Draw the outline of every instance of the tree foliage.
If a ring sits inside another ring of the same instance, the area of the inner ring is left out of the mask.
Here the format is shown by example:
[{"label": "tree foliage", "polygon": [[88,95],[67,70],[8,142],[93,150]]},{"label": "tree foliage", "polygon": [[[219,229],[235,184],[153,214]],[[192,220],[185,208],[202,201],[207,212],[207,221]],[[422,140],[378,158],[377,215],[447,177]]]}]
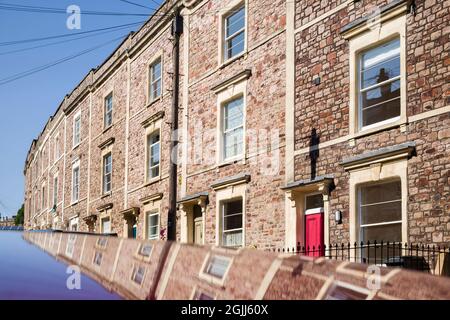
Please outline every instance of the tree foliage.
[{"label": "tree foliage", "polygon": [[19,209],[15,218],[15,224],[16,226],[23,225],[24,221],[24,205],[23,203],[20,209]]}]

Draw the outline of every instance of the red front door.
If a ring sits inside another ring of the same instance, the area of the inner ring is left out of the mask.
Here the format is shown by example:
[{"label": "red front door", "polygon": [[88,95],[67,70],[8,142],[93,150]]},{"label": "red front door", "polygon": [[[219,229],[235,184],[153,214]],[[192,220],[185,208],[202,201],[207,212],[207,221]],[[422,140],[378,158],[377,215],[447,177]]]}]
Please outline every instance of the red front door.
[{"label": "red front door", "polygon": [[305,217],[305,248],[307,251],[307,255],[316,257],[324,255],[324,218],[323,213],[317,213],[313,214],[307,214]]}]

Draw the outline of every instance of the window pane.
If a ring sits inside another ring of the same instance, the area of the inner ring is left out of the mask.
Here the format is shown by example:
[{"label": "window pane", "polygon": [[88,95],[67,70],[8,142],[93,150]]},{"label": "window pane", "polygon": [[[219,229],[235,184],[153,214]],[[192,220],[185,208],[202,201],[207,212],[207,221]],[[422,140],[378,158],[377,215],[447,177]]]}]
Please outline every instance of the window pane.
[{"label": "window pane", "polygon": [[155,177],[159,176],[159,166],[155,166],[157,167],[153,167],[151,170],[151,174],[150,175],[152,178]]},{"label": "window pane", "polygon": [[243,97],[241,97],[237,99],[230,102],[225,105],[224,110],[224,125],[225,123],[224,129],[226,130],[235,128],[241,126],[243,123]]},{"label": "window pane", "polygon": [[242,213],[242,200],[238,200],[234,201],[226,202],[224,205],[224,216],[231,215],[239,213]]},{"label": "window pane", "polygon": [[362,54],[362,69],[365,70],[370,68],[384,61],[390,60],[390,59],[400,55],[400,39],[398,38],[391,41],[370,50],[369,50]]},{"label": "window pane", "polygon": [[363,89],[367,87],[372,86],[390,79],[396,77],[400,75],[400,55],[390,59],[386,61],[381,62],[367,69],[362,71],[361,76],[361,88]]},{"label": "window pane", "polygon": [[[243,205],[242,200],[237,200],[224,203],[223,224],[222,230],[223,246],[242,246],[242,233],[243,221],[242,217]],[[226,230],[232,230],[235,229],[242,229],[229,232]]]},{"label": "window pane", "polygon": [[227,38],[234,34],[245,27],[245,7],[243,7],[237,10],[235,13],[231,14],[226,20],[226,36]]},{"label": "window pane", "polygon": [[155,214],[157,215],[153,215],[149,217],[149,223],[151,227],[158,226],[159,222],[159,215]]},{"label": "window pane", "polygon": [[321,208],[324,206],[323,201],[323,195],[321,194],[317,194],[315,195],[311,195],[306,197],[306,210],[310,209]]},{"label": "window pane", "polygon": [[362,241],[366,242],[371,241],[372,242],[376,240],[379,244],[381,241],[385,242],[389,241],[390,242],[401,242],[402,238],[401,227],[401,223],[397,224],[378,226],[374,226],[361,228]]},{"label": "window pane", "polygon": [[110,233],[111,231],[111,223],[109,218],[107,219],[103,219],[102,222],[102,229],[103,233]]},{"label": "window pane", "polygon": [[224,219],[224,231],[229,230],[235,229],[242,228],[242,214],[236,214],[238,215],[225,216]]},{"label": "window pane", "polygon": [[161,76],[161,63],[158,59],[158,61],[152,65],[152,81],[154,81],[160,78]]},{"label": "window pane", "polygon": [[386,101],[391,100],[395,98],[400,98],[400,80],[396,81],[392,82],[376,88],[366,91],[362,93],[362,109],[366,109],[372,106],[377,105]]},{"label": "window pane", "polygon": [[225,59],[229,59],[243,52],[244,51],[245,37],[245,32],[242,32],[234,36],[228,40],[227,39],[225,54],[226,54]]},{"label": "window pane", "polygon": [[157,239],[159,236],[159,214],[149,213],[147,216],[147,228],[148,238],[151,239]]},{"label": "window pane", "polygon": [[362,125],[365,126],[400,116],[400,82],[399,80],[368,91],[362,94]]},{"label": "window pane", "polygon": [[401,185],[400,181],[395,181],[381,184],[370,185],[361,187],[361,204],[364,205],[395,200],[401,200],[402,195],[401,194]]},{"label": "window pane", "polygon": [[367,224],[382,223],[384,222],[397,221],[401,220],[401,200],[375,205],[366,206],[361,208],[361,225]]},{"label": "window pane", "polygon": [[161,94],[161,82],[159,79],[152,84],[151,93],[151,100],[158,98]]},{"label": "window pane", "polygon": [[[380,86],[377,85],[400,75],[400,40],[396,39],[367,51],[361,55],[360,76],[361,85],[360,102],[360,110],[362,119],[361,126],[365,126],[369,125],[400,116],[400,79],[386,83]],[[364,88],[376,86],[369,90],[363,91]]]},{"label": "window pane", "polygon": [[242,234],[242,230],[237,230],[235,231],[223,233],[223,245],[227,247],[233,247],[242,246],[243,244]]},{"label": "window pane", "polygon": [[153,178],[159,176],[160,153],[160,136],[159,132],[154,134],[153,134],[148,137],[148,172],[147,174],[148,178]]},{"label": "window pane", "polygon": [[153,100],[157,98],[161,95],[161,82],[162,84],[161,77],[161,61],[159,60],[153,64],[150,69],[150,100]]},{"label": "window pane", "polygon": [[105,117],[104,115],[105,123],[105,127],[107,127],[111,125],[112,123],[112,113],[113,103],[113,99],[112,94],[105,99]]},{"label": "window pane", "polygon": [[243,150],[243,128],[240,128],[227,133],[226,132],[224,138],[225,158],[228,158],[236,156],[242,154]]},{"label": "window pane", "polygon": [[158,143],[151,146],[151,151],[150,164],[152,167],[159,164],[160,160],[160,144]]}]

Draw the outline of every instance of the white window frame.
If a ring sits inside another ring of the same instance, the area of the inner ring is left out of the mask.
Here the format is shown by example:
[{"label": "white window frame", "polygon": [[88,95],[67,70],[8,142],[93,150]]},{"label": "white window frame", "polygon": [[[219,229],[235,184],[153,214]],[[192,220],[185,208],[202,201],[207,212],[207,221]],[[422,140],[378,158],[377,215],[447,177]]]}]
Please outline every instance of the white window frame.
[{"label": "white window frame", "polygon": [[[75,148],[80,145],[81,141],[81,110],[75,114],[73,120],[73,139],[72,143],[74,149]],[[79,122],[78,133],[77,130],[77,122]]]},{"label": "white window frame", "polygon": [[[226,161],[231,161],[235,159],[239,159],[243,157],[244,151],[244,139],[245,141],[244,130],[245,115],[244,108],[245,105],[244,100],[244,96],[239,96],[239,95],[231,99],[222,103],[222,108],[221,112],[222,116],[222,131],[223,161],[228,162]],[[225,129],[226,127],[226,117],[225,119],[226,112],[226,108],[233,102],[242,99],[242,120],[241,125],[237,126],[237,127]],[[243,133],[242,140],[242,152],[233,155],[226,158],[226,135],[235,131],[240,130],[241,128]]]},{"label": "white window frame", "polygon": [[[114,97],[113,92],[110,92],[104,99],[103,121],[103,128],[106,129],[112,126],[113,125],[113,121]],[[108,115],[110,115],[110,122],[109,124],[107,123]],[[110,110],[108,110],[109,105],[111,106]],[[109,102],[109,101],[111,101],[110,105]]]},{"label": "white window frame", "polygon": [[[380,226],[384,226],[389,225],[398,224],[402,225],[403,221],[401,220],[368,224],[361,224],[362,218],[362,211],[361,196],[362,192],[361,189],[365,187],[377,185],[381,185],[394,182],[398,182],[401,186],[401,179],[387,179],[389,180],[384,180],[374,183],[369,183],[361,184],[357,186],[357,200],[358,216],[359,240],[365,242],[368,241],[362,238],[363,228],[367,227]],[[402,203],[402,196],[400,199],[396,200],[382,202],[378,203],[373,203],[369,205],[383,204],[386,203],[400,202],[400,206]],[[384,239],[376,239],[379,240],[386,240]],[[401,205],[400,208],[401,211]]]},{"label": "white window frame", "polygon": [[[146,228],[145,232],[146,236],[146,240],[159,240],[160,238],[160,231],[161,221],[160,212],[156,210],[149,210],[151,211],[146,211],[146,221],[145,228]],[[150,217],[154,217],[152,216],[158,216],[158,220],[157,229],[156,235],[150,236],[149,232],[150,224]]]},{"label": "white window frame", "polygon": [[[79,161],[76,161],[72,166],[72,174],[71,193],[71,203],[74,204],[78,202],[80,197],[80,176],[81,178],[80,169],[80,165]],[[75,187],[75,172],[78,171],[78,175],[77,180],[78,183]],[[75,194],[75,190],[76,188],[76,192]]]},{"label": "white window frame", "polygon": [[[102,194],[107,194],[111,192],[112,190],[112,180],[113,166],[113,162],[112,151],[108,152],[102,156]],[[109,157],[111,158],[110,165],[110,172],[108,173],[106,173],[106,158]],[[110,177],[109,188],[109,190],[106,190],[107,185],[105,180],[107,175],[111,176]]]},{"label": "white window frame", "polygon": [[[368,125],[364,126],[362,125],[363,121],[362,98],[363,93],[377,88],[381,88],[381,86],[400,80],[400,82],[402,81],[401,70],[399,75],[390,79],[374,85],[362,89],[361,76],[362,57],[364,53],[372,49],[374,49],[398,38],[400,43],[401,41],[399,37],[395,36],[391,38],[385,39],[385,41],[379,42],[375,45],[360,51],[358,54],[357,62],[358,68],[358,76],[357,80],[358,92],[358,131],[363,131],[382,126],[391,123],[395,123],[400,119],[400,115],[392,118],[386,119],[382,121]],[[400,84],[400,96],[394,99],[399,99],[401,104],[402,97],[401,94],[402,89]],[[380,103],[369,107],[371,108],[389,101],[384,101]],[[400,53],[400,67],[402,63],[402,58]],[[401,48],[401,42],[400,45]]]},{"label": "white window frame", "polygon": [[355,169],[350,169],[349,190],[350,197],[349,202],[349,221],[350,243],[359,242],[361,241],[359,224],[360,218],[359,214],[358,191],[360,185],[372,183],[382,183],[400,179],[402,198],[401,208],[402,226],[402,242],[408,242],[408,225],[407,220],[408,213],[407,206],[408,190],[407,159],[390,162],[384,162],[388,159],[379,159],[380,163],[380,167],[374,164],[371,166],[368,165],[364,167]]},{"label": "white window frame", "polygon": [[[217,166],[241,160],[245,163],[247,143],[246,134],[246,125],[247,93],[247,81],[245,80],[225,88],[219,92],[217,92],[217,128],[216,139],[217,143],[216,154],[216,160]],[[242,122],[243,126],[243,140],[242,153],[233,157],[225,158],[224,147],[224,105],[229,102],[234,100],[242,96],[243,104],[242,108],[243,112],[243,118]]]},{"label": "white window frame", "polygon": [[222,204],[225,202],[237,199],[242,199],[242,247],[246,246],[246,189],[247,185],[244,183],[240,183],[240,184],[227,187],[216,190],[216,246],[223,246],[223,236],[222,232],[223,226],[223,213]]},{"label": "white window frame", "polygon": [[[150,184],[155,182],[161,179],[163,166],[162,151],[161,144],[162,146],[162,117],[161,117],[151,122],[144,124],[145,132],[143,136],[143,142],[145,151],[144,174],[144,184]],[[149,160],[150,162],[149,156],[148,141],[148,137],[157,131],[159,131],[160,137],[160,156],[159,154],[160,160],[159,166],[160,168],[158,176],[151,178],[148,176]]]},{"label": "white window frame", "polygon": [[[148,103],[151,103],[161,98],[163,94],[163,62],[162,55],[160,55],[152,59],[148,66]],[[160,64],[160,74],[159,78],[154,79],[153,77],[153,73],[154,67],[158,64]],[[153,89],[153,85],[159,82],[160,86],[160,90],[159,95],[155,96],[154,95]]]},{"label": "white window frame", "polygon": [[[349,40],[349,61],[350,87],[349,114],[349,136],[350,144],[356,138],[400,125],[402,131],[406,130],[406,124],[407,120],[406,111],[406,91],[407,93],[406,81],[406,7],[401,7],[398,12],[398,16],[393,15],[392,17],[388,18],[381,16],[381,21],[375,26],[365,26],[349,34],[344,34],[344,38]],[[359,61],[361,53],[395,38],[400,38],[400,117],[386,120],[378,123],[363,127],[361,126],[361,122],[359,108],[360,104],[359,97],[359,90],[360,86],[359,81]]]},{"label": "white window frame", "polygon": [[[149,133],[151,134],[147,134],[146,149],[146,181],[147,183],[152,181],[153,180],[160,178],[161,174],[161,131],[159,128]],[[151,156],[150,152],[151,152],[153,146],[157,145],[158,143],[159,145],[159,162],[157,165],[151,166]],[[150,144],[151,137],[152,137],[157,134],[159,135],[159,139],[157,143]],[[150,175],[152,174],[152,169],[156,168],[157,166],[158,168],[158,175],[154,176]]]},{"label": "white window frame", "polygon": [[[220,40],[219,42],[219,65],[224,65],[238,59],[247,53],[248,39],[248,0],[234,0],[220,12],[219,19],[219,34],[218,36]],[[245,19],[245,25],[244,30],[241,29],[233,35],[229,37],[226,37],[227,18],[231,16],[239,8],[244,7]],[[242,52],[230,58],[226,58],[225,53],[227,46],[227,40],[229,40],[243,31],[244,33],[244,48]]]}]

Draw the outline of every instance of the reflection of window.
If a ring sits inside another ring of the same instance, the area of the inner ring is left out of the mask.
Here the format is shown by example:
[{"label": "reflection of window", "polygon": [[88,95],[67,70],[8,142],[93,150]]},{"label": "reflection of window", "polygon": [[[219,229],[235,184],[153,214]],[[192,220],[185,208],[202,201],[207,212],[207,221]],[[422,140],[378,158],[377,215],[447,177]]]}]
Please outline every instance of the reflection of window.
[{"label": "reflection of window", "polygon": [[150,67],[150,71],[149,69],[150,75],[150,101],[152,101],[160,97],[161,96],[162,74],[161,62],[161,58],[160,58],[154,62]]},{"label": "reflection of window", "polygon": [[132,279],[134,282],[140,285],[142,284],[144,278],[145,272],[145,268],[141,266],[137,267],[135,267],[133,268]]},{"label": "reflection of window", "polygon": [[361,129],[375,124],[379,124],[385,121],[392,121],[400,117],[400,39],[397,38],[393,40],[371,49],[364,52],[360,55],[359,78],[359,121]]},{"label": "reflection of window", "polygon": [[94,264],[98,265],[99,266],[101,265],[102,259],[102,253],[100,252],[95,252],[94,260]]},{"label": "reflection of window", "polygon": [[206,266],[204,273],[208,274],[219,279],[223,279],[231,261],[230,259],[225,257],[215,255],[211,257],[210,257]]},{"label": "reflection of window", "polygon": [[101,248],[106,248],[106,247],[108,240],[107,238],[99,238],[97,241],[97,246]]},{"label": "reflection of window", "polygon": [[66,255],[70,257],[74,256],[73,255],[74,250],[75,246],[76,239],[76,235],[73,234],[69,234],[66,249]]},{"label": "reflection of window", "polygon": [[107,128],[112,125],[113,115],[113,97],[112,93],[105,98],[104,115],[104,128]]},{"label": "reflection of window", "polygon": [[109,153],[103,157],[103,193],[107,193],[111,191],[112,187],[112,155],[113,154]]},{"label": "reflection of window", "polygon": [[151,213],[147,213],[147,238],[150,240],[155,240],[159,239],[159,212],[149,212]]},{"label": "reflection of window", "polygon": [[402,203],[401,185],[400,181],[395,181],[378,184],[365,185],[359,188],[358,204],[359,208],[360,237],[362,241],[382,241],[399,242],[403,239],[401,230],[402,226],[401,201]]},{"label": "reflection of window", "polygon": [[222,245],[227,246],[234,247],[243,245],[243,208],[242,199],[237,199],[239,200],[235,200],[224,202],[222,206],[223,214],[222,219]]},{"label": "reflection of window", "polygon": [[202,291],[199,291],[197,290],[194,295],[194,300],[214,300],[214,298],[213,296]]},{"label": "reflection of window", "polygon": [[152,245],[148,244],[141,244],[139,251],[139,255],[146,257],[149,257],[151,253],[152,249]]},{"label": "reflection of window", "polygon": [[154,178],[159,176],[160,172],[160,134],[159,130],[155,132],[148,136],[147,141],[148,158],[147,173],[147,180]]},{"label": "reflection of window", "polygon": [[225,18],[224,41],[224,61],[232,58],[238,55],[244,51],[245,47],[245,6],[242,6],[231,11],[231,13]]},{"label": "reflection of window", "polygon": [[224,155],[224,159],[227,159],[239,156],[243,153],[243,126],[244,122],[243,105],[243,98],[242,96],[236,99],[235,99],[228,102],[223,105],[223,137]]},{"label": "reflection of window", "polygon": [[334,283],[326,295],[325,300],[364,300],[368,297],[368,293],[364,289],[344,284],[345,283]]}]

